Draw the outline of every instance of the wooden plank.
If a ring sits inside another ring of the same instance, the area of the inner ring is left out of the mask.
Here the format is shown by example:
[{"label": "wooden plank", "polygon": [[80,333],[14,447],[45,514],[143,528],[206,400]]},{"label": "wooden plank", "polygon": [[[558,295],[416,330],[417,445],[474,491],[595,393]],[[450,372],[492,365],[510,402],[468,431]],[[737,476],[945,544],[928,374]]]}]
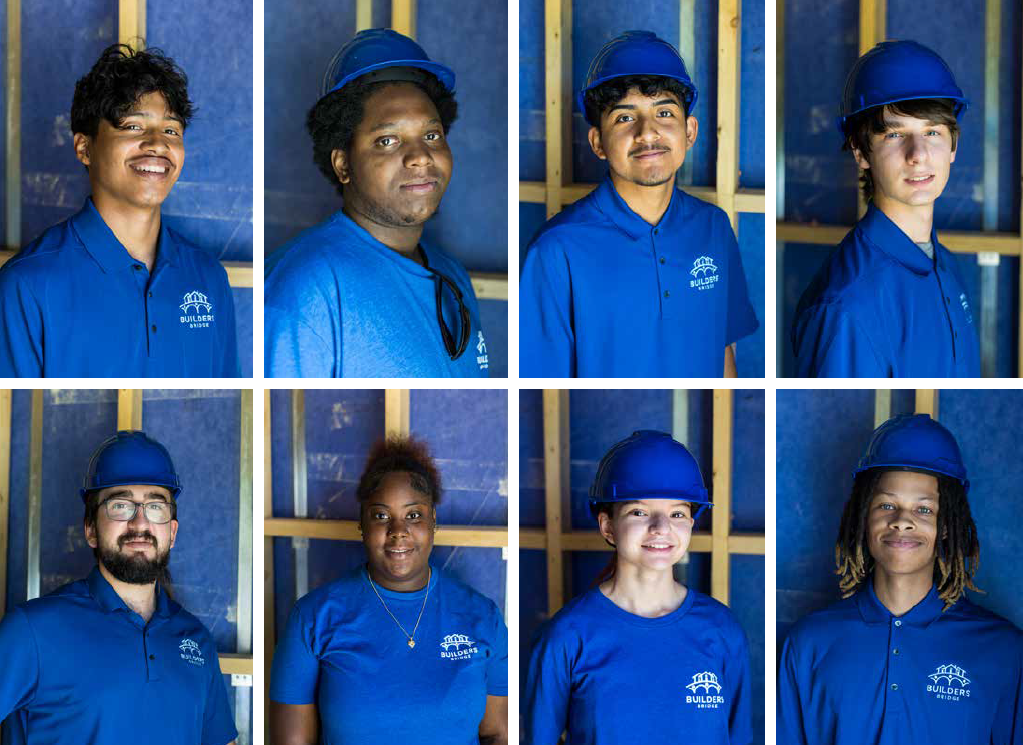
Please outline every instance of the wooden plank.
[{"label": "wooden plank", "polygon": [[387,437],[407,437],[410,432],[410,391],[406,389],[387,389],[385,393],[385,432]]},{"label": "wooden plank", "polygon": [[5,179],[5,245],[11,249],[18,249],[21,245],[21,96],[22,89],[21,70],[21,0],[6,0],[7,24],[5,79]]},{"label": "wooden plank", "polygon": [[862,55],[886,38],[886,0],[860,0],[859,23],[859,54]]},{"label": "wooden plank", "polygon": [[416,4],[415,0],[392,0],[392,29],[411,38],[415,39],[416,33]]},{"label": "wooden plank", "polygon": [[241,654],[252,655],[253,613],[253,453],[253,389],[241,389],[239,426],[240,432],[239,468],[238,568],[236,578],[236,608],[237,629],[236,650]]},{"label": "wooden plank", "polygon": [[716,174],[717,204],[728,216],[734,230],[738,231],[735,198],[738,187],[739,109],[741,44],[740,40],[741,22],[741,0],[718,0],[718,70],[717,91],[718,103],[717,126],[717,159]]},{"label": "wooden plank", "polygon": [[[1020,235],[1011,233],[971,231],[942,231],[939,235],[940,243],[954,253],[973,254],[984,252],[992,252],[1008,256],[1019,256],[1023,247],[1023,240]],[[836,246],[852,228],[847,226],[793,223],[780,221],[776,225],[776,235],[778,241],[816,245]]]},{"label": "wooden plank", "polygon": [[4,616],[7,587],[7,564],[9,532],[10,489],[11,414],[12,398],[12,389],[0,389],[0,619]]},{"label": "wooden plank", "polygon": [[[264,681],[269,681],[276,641],[275,622],[274,558],[272,537],[264,532],[263,571],[264,586],[263,591],[263,602],[264,606],[263,619],[264,674]],[[264,412],[264,445],[263,449],[264,491],[263,497],[264,507],[264,519],[270,519],[273,513],[272,464],[272,438],[271,391],[265,388],[263,394]],[[269,710],[268,685],[263,685],[265,742],[270,742],[269,733]]]},{"label": "wooden plank", "polygon": [[764,534],[730,534],[728,541],[728,549],[730,554],[757,555],[766,555],[766,538]]},{"label": "wooden plank", "polygon": [[117,418],[117,430],[142,430],[142,390],[136,389],[118,389]]},{"label": "wooden plank", "polygon": [[357,0],[356,5],[356,32],[373,28],[372,21],[372,0]]},{"label": "wooden plank", "polygon": [[[359,522],[354,520],[342,520],[283,518],[265,518],[264,523],[264,534],[268,537],[302,537],[311,539],[357,541],[361,542],[362,538],[358,530]],[[435,535],[434,544],[441,546],[479,547],[506,547],[508,543],[508,529],[502,526],[480,526],[440,525]]]},{"label": "wooden plank", "polygon": [[222,674],[240,674],[253,675],[253,659],[251,655],[236,654],[228,653],[221,653],[218,656]]},{"label": "wooden plank", "polygon": [[[735,210],[739,213],[765,214],[766,210],[766,198],[764,189],[747,189],[743,188],[738,190],[735,196]],[[692,190],[688,187],[686,188],[687,193]]]},{"label": "wooden plank", "polygon": [[508,279],[507,274],[499,273],[469,272],[472,286],[478,300],[508,300]]},{"label": "wooden plank", "polygon": [[562,203],[561,190],[563,185],[571,181],[571,115],[572,111],[571,52],[572,0],[545,0],[545,34],[546,192],[546,210],[548,219],[561,210]]},{"label": "wooden plank", "polygon": [[31,393],[30,444],[29,457],[28,512],[27,539],[27,600],[39,597],[40,591],[40,560],[42,480],[43,416],[44,391],[36,388]]},{"label": "wooden plank", "polygon": [[875,405],[874,424],[875,428],[881,425],[891,417],[891,397],[892,391],[889,389],[878,389],[875,393]]},{"label": "wooden plank", "polygon": [[138,51],[145,47],[146,31],[146,0],[119,0],[118,4],[119,30],[118,37],[120,43],[127,44]]},{"label": "wooden plank", "polygon": [[563,558],[562,535],[565,515],[570,514],[564,509],[569,493],[569,391],[556,389],[543,391],[543,409],[546,539],[548,602],[547,612],[550,617],[562,607],[565,597],[565,580]]},{"label": "wooden plank", "polygon": [[[776,82],[775,92],[776,104],[776,116],[775,120],[776,136],[775,161],[776,167],[776,184],[775,188],[776,204],[776,217],[780,219],[784,218],[785,212],[784,206],[785,196],[785,140],[784,115],[785,93],[785,2],[777,2],[776,7],[775,38],[776,60],[775,64]],[[781,287],[782,274],[778,272],[779,287]]]},{"label": "wooden plank", "polygon": [[938,391],[935,389],[917,389],[915,393],[915,413],[925,414],[929,414],[932,419],[938,420]]},{"label": "wooden plank", "polygon": [[729,538],[731,516],[732,445],[733,433],[733,392],[729,389],[714,390],[713,399],[712,494],[714,505],[712,509],[711,593],[714,598],[727,605],[729,601],[730,573]]}]

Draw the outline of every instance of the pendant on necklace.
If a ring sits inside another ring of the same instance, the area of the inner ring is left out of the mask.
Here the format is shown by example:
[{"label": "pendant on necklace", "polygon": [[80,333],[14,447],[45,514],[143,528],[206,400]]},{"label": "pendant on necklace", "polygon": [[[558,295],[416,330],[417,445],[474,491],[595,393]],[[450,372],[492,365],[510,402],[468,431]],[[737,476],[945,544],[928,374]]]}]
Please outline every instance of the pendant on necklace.
[{"label": "pendant on necklace", "polygon": [[415,642],[414,640],[410,638],[408,641],[408,645],[410,649],[415,647]]}]

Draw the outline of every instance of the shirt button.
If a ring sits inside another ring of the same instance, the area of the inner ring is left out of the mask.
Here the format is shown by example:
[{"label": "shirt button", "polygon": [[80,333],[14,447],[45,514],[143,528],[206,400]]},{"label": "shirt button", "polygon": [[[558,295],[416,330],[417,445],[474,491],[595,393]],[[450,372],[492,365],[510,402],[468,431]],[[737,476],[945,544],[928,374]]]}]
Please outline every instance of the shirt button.
[{"label": "shirt button", "polygon": [[896,691],[898,690],[898,684],[893,683],[892,685],[891,683],[891,690]]},{"label": "shirt button", "polygon": [[659,260],[662,265],[666,263],[666,259],[663,257],[662,256]]},{"label": "shirt button", "polygon": [[664,293],[664,297],[666,297],[666,298],[670,296],[670,292],[666,290]]},{"label": "shirt button", "polygon": [[902,623],[901,624],[901,620],[896,619],[893,624],[897,627],[901,627]]},{"label": "shirt button", "polygon": [[142,267],[140,265],[136,264],[134,264],[133,267],[133,269],[137,271],[141,270]]},{"label": "shirt button", "polygon": [[659,234],[659,229],[657,228],[656,227],[653,231],[653,232],[655,235]]},{"label": "shirt button", "polygon": [[149,659],[151,660],[155,660],[155,655],[151,655],[153,654],[149,655]]},{"label": "shirt button", "polygon": [[898,648],[894,648],[893,650],[893,654],[895,655],[899,655],[900,652]]},{"label": "shirt button", "polygon": [[148,293],[149,298],[151,298],[153,297],[153,293],[151,292]]},{"label": "shirt button", "polygon": [[156,333],[157,329],[157,327],[155,324],[151,326],[151,328],[153,333]]}]

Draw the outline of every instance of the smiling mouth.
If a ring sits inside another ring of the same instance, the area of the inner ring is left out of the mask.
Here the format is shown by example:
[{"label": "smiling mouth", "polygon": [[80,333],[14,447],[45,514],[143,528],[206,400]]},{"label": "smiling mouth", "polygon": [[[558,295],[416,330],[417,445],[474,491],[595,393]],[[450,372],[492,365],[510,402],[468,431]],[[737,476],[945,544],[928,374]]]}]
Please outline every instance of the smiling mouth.
[{"label": "smiling mouth", "polygon": [[930,183],[934,178],[933,173],[932,175],[911,177],[904,179],[909,183],[916,185],[921,185]]},{"label": "smiling mouth", "polygon": [[883,539],[882,543],[891,548],[901,550],[914,549],[923,546],[922,542],[910,539]]},{"label": "smiling mouth", "polygon": [[402,557],[411,554],[416,549],[410,548],[386,548],[385,553],[392,556]]},{"label": "smiling mouth", "polygon": [[144,178],[162,178],[167,176],[172,170],[172,164],[164,158],[145,158],[128,164],[130,169]]},{"label": "smiling mouth", "polygon": [[669,552],[675,548],[673,544],[662,542],[650,542],[641,546],[646,550],[661,552]]},{"label": "smiling mouth", "polygon": [[633,155],[634,158],[641,159],[653,159],[662,156],[669,151],[665,149],[659,149],[657,150],[645,150]]},{"label": "smiling mouth", "polygon": [[425,180],[404,184],[400,187],[402,190],[416,194],[423,194],[432,192],[438,188],[438,182],[435,180]]}]

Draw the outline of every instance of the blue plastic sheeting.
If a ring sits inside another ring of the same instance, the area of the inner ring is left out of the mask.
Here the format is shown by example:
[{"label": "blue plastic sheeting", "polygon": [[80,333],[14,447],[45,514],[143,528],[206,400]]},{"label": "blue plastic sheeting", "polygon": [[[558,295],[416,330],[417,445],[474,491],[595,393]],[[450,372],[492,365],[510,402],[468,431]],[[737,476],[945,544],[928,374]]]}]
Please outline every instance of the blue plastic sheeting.
[{"label": "blue plastic sheeting", "polygon": [[755,664],[765,659],[765,600],[763,590],[765,586],[765,560],[763,556],[733,555],[731,559],[730,580],[730,606],[746,633],[749,641],[751,658],[754,662],[751,668],[751,694],[753,702],[753,722],[754,742],[763,741],[765,729],[765,714],[763,706],[758,704],[765,698],[765,670],[763,664]]},{"label": "blue plastic sheeting", "polygon": [[[544,4],[542,0],[520,0],[519,9],[519,180],[545,181],[546,136],[545,97],[545,63]],[[529,236],[519,236],[528,241]]]},{"label": "blue plastic sheeting", "polygon": [[759,378],[765,376],[765,328],[768,323],[768,317],[765,307],[765,270],[764,257],[765,235],[765,219],[763,214],[739,213],[738,222],[738,240],[750,301],[759,321],[759,326],[753,334],[740,340],[737,345],[736,354],[737,373],[739,377]]},{"label": "blue plastic sheeting", "polygon": [[[489,378],[508,378],[508,302],[504,300],[479,300],[480,322],[484,333],[489,364]],[[470,343],[470,348],[466,353],[472,352],[475,347],[475,343]],[[514,291],[516,284],[511,284],[509,291]]]},{"label": "blue plastic sheeting", "polygon": [[544,491],[545,487],[543,410],[542,391],[522,389],[519,394],[519,518],[521,527],[543,527],[545,522]]},{"label": "blue plastic sheeting", "polygon": [[546,209],[544,204],[520,202],[519,207],[519,218],[520,222],[519,231],[519,265],[521,270],[525,257],[527,247],[546,220]]},{"label": "blue plastic sheeting", "polygon": [[[735,390],[733,396],[733,470],[731,504],[731,532],[765,532],[764,506],[765,502],[764,486],[765,482],[764,445],[764,390]],[[706,479],[711,480],[709,472]]]},{"label": "blue plastic sheeting", "polygon": [[[765,122],[767,114],[765,92],[765,3],[747,2],[742,4],[740,40],[741,44],[739,156],[739,187],[764,189],[765,183]],[[774,66],[772,60],[772,75]]]}]

